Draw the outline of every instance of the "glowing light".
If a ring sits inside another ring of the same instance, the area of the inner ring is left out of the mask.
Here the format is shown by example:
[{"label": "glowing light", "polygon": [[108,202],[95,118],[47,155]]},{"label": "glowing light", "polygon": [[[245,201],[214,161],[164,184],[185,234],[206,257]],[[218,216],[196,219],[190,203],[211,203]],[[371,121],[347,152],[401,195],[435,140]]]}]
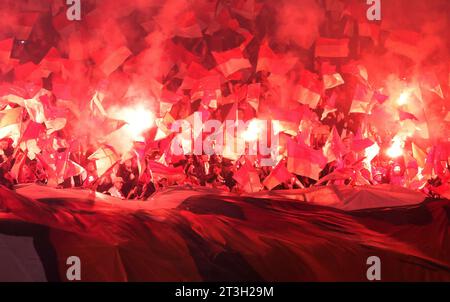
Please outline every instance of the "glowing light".
[{"label": "glowing light", "polygon": [[373,145],[365,149],[365,158],[363,161],[366,165],[366,167],[371,167],[371,161],[379,154],[380,148],[378,144],[376,143],[373,144]]},{"label": "glowing light", "polygon": [[147,108],[143,105],[137,105],[132,107],[116,108],[113,110],[111,116],[114,118],[119,119],[124,121],[128,124],[124,126],[131,138],[135,141],[141,141],[144,139],[142,135],[147,130],[151,128],[154,123],[155,118],[153,112]]},{"label": "glowing light", "polygon": [[407,104],[408,102],[408,100],[410,96],[410,92],[409,91],[405,91],[401,93],[397,100],[397,105],[402,106]]},{"label": "glowing light", "polygon": [[261,121],[256,119],[254,119],[249,122],[247,129],[243,132],[242,137],[245,141],[253,142],[254,141],[258,140],[259,136],[263,129],[262,124],[261,126]]},{"label": "glowing light", "polygon": [[397,137],[396,136],[393,140],[392,145],[387,149],[386,153],[388,156],[392,158],[396,158],[402,156],[404,151],[403,147],[404,148],[402,140]]}]

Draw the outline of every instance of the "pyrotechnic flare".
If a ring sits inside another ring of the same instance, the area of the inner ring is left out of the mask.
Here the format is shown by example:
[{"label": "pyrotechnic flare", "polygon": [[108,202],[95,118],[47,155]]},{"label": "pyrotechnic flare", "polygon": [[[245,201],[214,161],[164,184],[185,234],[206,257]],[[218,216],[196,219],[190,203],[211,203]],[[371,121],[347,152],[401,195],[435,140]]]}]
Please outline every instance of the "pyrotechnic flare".
[{"label": "pyrotechnic flare", "polygon": [[396,137],[392,140],[392,142],[391,146],[387,149],[386,153],[389,157],[393,158],[397,158],[403,155],[404,149],[404,143],[400,138]]}]

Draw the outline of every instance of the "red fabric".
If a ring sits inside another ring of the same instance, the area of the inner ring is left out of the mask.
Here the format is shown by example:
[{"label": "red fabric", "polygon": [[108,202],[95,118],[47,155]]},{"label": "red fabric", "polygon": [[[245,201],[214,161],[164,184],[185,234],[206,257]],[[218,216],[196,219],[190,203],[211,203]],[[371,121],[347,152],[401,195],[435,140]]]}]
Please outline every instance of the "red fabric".
[{"label": "red fabric", "polygon": [[322,80],[320,82],[318,75],[303,69],[300,76],[300,80],[297,93],[297,100],[301,103],[308,106],[313,109],[316,108],[320,100],[324,88]]},{"label": "red fabric", "polygon": [[418,120],[418,118],[414,115],[408,112],[406,112],[402,110],[398,109],[399,115],[400,122],[401,121],[408,119],[414,120]]},{"label": "red fabric", "polygon": [[245,57],[244,59],[242,51],[240,48],[237,48],[222,52],[212,52],[214,57],[217,62],[217,69],[226,77],[230,76],[241,69],[250,68],[251,66],[250,62]]},{"label": "red fabric", "polygon": [[348,39],[338,39],[324,38],[322,37],[317,39],[316,43],[315,52],[315,57],[327,57],[332,58],[347,57],[349,54],[349,49],[348,45],[349,41]]},{"label": "red fabric", "polygon": [[264,179],[263,184],[267,189],[271,190],[279,184],[289,180],[292,176],[292,174],[287,170],[285,161],[280,161],[273,169],[269,175]]},{"label": "red fabric", "polygon": [[322,150],[315,150],[308,146],[303,143],[298,143],[291,139],[288,141],[287,152],[288,157],[287,162],[287,167],[288,171],[295,174],[309,177],[316,180],[319,179],[319,172],[323,169],[327,162],[327,158],[323,154]]},{"label": "red fabric", "polygon": [[[66,281],[67,257],[77,255],[82,261],[82,281],[214,281],[219,277],[224,281],[252,280],[273,281],[367,281],[365,264],[369,256],[378,255],[382,260],[382,281],[450,281],[450,255],[444,252],[450,248],[447,229],[449,222],[447,215],[441,215],[449,205],[449,200],[437,200],[398,208],[387,206],[379,210],[374,208],[361,211],[335,210],[332,205],[349,205],[362,201],[378,204],[393,199],[391,204],[402,200],[411,201],[407,191],[391,186],[382,186],[356,189],[352,187],[323,187],[290,191],[274,191],[265,196],[240,197],[207,189],[177,188],[158,193],[151,202],[124,201],[83,190],[61,190],[33,185],[19,190],[26,198],[0,187],[0,233],[7,228],[10,232],[15,229],[8,224],[11,219],[43,228],[49,236],[41,247],[56,254],[58,273],[56,281]],[[224,266],[212,259],[209,252],[226,254],[230,262]],[[309,270],[293,265],[292,259],[304,263]],[[428,213],[432,219],[423,221],[423,213]],[[359,260],[365,269],[352,264]],[[406,216],[410,218],[409,222],[399,223]],[[44,200],[57,199],[59,203]],[[42,243],[38,237],[35,242]]]},{"label": "red fabric", "polygon": [[245,192],[251,193],[252,192],[256,192],[260,191],[262,187],[258,174],[256,170],[253,166],[250,159],[247,158],[244,164],[240,167],[238,171],[234,173],[233,177]]},{"label": "red fabric", "polygon": [[345,154],[345,147],[337,131],[336,127],[333,126],[333,127],[329,136],[323,148],[324,154],[327,158],[327,162],[331,162],[342,157],[341,156]]}]

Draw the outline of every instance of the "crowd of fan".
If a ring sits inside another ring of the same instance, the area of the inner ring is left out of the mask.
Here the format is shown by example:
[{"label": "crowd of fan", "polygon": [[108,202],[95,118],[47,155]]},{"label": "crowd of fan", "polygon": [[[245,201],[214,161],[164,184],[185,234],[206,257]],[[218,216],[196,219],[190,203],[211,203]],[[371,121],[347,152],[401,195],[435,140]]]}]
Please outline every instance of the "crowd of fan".
[{"label": "crowd of fan", "polygon": [[[177,185],[204,186],[238,193],[242,192],[242,187],[233,177],[236,172],[245,160],[252,160],[252,165],[258,173],[261,184],[274,167],[266,166],[260,166],[258,160],[243,156],[240,160],[234,161],[218,155],[187,155],[170,166],[179,169],[182,175],[169,175],[154,174],[147,164],[139,163],[136,157],[118,163],[107,173],[98,177],[95,161],[86,160],[89,154],[85,154],[84,159],[79,162],[84,168],[86,172],[81,175],[68,178],[59,184],[60,188],[81,187],[91,189],[123,199],[134,199],[147,200],[152,194],[169,186]],[[338,184],[350,185],[371,184],[393,184],[424,192],[433,197],[439,197],[432,189],[448,182],[450,173],[450,163],[445,164],[445,171],[438,177],[426,179],[420,175],[420,170],[416,161],[405,162],[404,158],[390,159],[381,152],[371,163],[371,171],[367,170],[361,162],[356,166],[351,166],[363,178],[350,177],[339,179],[334,178],[325,182],[320,182],[319,185]],[[16,176],[12,170],[15,160],[15,150],[11,139],[1,139],[0,144],[0,185],[6,186],[12,189],[14,185],[26,183],[34,183],[47,184],[49,177],[43,164],[37,159],[31,160],[27,159],[21,166]],[[318,185],[318,181],[307,177],[292,174],[290,179],[279,184],[271,190],[298,189]],[[340,168],[353,165],[359,155],[349,151],[344,157],[342,161],[334,161],[327,164],[320,174],[321,178]],[[161,155],[157,150],[146,156],[145,162],[158,161]],[[317,148],[322,147],[326,140],[322,134],[314,138],[313,143]]]}]

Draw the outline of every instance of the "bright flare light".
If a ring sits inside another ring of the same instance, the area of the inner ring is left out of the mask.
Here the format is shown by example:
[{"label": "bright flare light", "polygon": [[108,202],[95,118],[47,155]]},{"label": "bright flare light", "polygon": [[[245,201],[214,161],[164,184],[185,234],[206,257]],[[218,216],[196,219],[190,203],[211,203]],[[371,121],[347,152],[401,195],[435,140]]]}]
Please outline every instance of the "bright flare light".
[{"label": "bright flare light", "polygon": [[154,115],[152,111],[142,105],[138,105],[131,107],[119,108],[115,110],[112,115],[114,118],[119,119],[124,121],[128,124],[124,126],[131,138],[135,141],[140,141],[144,140],[143,133],[147,130],[151,128],[154,123]]},{"label": "bright flare light", "polygon": [[397,105],[402,106],[407,104],[408,102],[408,100],[410,96],[410,92],[406,91],[401,93],[397,100]]},{"label": "bright flare light", "polygon": [[395,137],[393,140],[392,146],[388,148],[386,152],[387,155],[392,158],[396,158],[402,156],[404,151],[402,142],[399,138]]},{"label": "bright flare light", "polygon": [[260,134],[263,129],[261,121],[257,120],[258,119],[254,119],[250,121],[247,128],[242,135],[242,137],[245,141],[252,142],[258,140]]}]

